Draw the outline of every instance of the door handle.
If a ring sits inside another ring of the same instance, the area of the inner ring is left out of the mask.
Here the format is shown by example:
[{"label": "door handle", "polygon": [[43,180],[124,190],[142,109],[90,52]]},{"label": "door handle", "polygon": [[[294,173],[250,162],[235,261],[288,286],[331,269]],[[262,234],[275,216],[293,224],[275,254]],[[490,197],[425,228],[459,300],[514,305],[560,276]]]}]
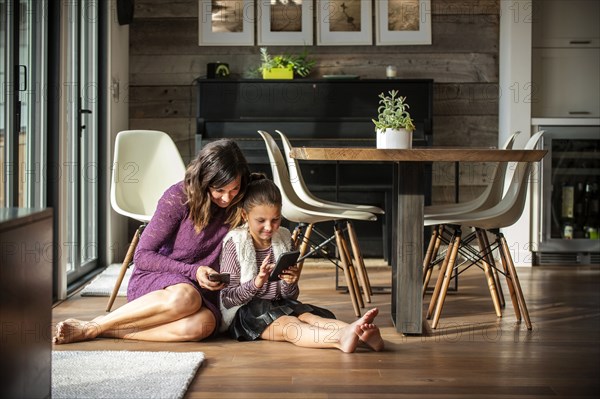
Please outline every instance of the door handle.
[{"label": "door handle", "polygon": [[[92,111],[87,109],[80,109],[79,111],[80,115],[78,119],[79,119],[80,123],[82,118],[81,115],[84,114],[92,114]],[[80,138],[83,131],[86,127],[86,125],[80,124],[80,128],[79,132]]]}]

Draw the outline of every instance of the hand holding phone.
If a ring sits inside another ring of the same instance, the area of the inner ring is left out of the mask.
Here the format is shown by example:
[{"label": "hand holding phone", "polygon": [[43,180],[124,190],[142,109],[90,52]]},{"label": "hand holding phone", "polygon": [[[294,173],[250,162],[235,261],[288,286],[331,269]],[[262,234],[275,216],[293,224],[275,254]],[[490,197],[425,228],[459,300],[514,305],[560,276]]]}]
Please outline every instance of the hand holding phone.
[{"label": "hand holding phone", "polygon": [[225,284],[229,284],[230,280],[230,274],[228,273],[210,273],[208,277],[210,281],[215,282],[219,282]]}]

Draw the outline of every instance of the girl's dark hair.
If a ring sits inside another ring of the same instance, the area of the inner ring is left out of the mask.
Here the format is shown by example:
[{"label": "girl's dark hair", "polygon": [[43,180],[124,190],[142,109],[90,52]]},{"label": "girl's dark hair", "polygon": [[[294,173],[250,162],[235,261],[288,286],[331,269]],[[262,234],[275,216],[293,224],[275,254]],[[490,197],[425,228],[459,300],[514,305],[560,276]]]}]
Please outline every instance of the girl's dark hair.
[{"label": "girl's dark hair", "polygon": [[281,208],[282,204],[282,196],[280,191],[273,181],[267,179],[265,175],[261,173],[252,173],[250,176],[250,180],[242,203],[242,207],[247,214],[256,206],[264,205],[275,206]]},{"label": "girl's dark hair", "polygon": [[240,191],[227,207],[228,216],[226,221],[231,227],[239,224],[241,220],[241,209],[239,204],[244,196],[248,183],[250,172],[247,162],[241,150],[233,140],[227,139],[221,139],[206,144],[187,168],[184,180],[184,186],[190,211],[190,217],[198,233],[210,223],[211,216],[210,209],[212,203],[209,188],[222,188],[230,183],[240,176]]}]

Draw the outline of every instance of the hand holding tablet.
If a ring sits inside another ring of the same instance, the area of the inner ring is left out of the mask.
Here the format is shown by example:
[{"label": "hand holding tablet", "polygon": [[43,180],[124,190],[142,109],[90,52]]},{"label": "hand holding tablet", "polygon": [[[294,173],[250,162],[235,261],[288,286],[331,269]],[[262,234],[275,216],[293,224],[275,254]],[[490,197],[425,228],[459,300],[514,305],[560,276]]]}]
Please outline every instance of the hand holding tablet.
[{"label": "hand holding tablet", "polygon": [[277,260],[276,264],[269,277],[269,281],[276,281],[279,279],[279,275],[283,273],[284,270],[296,264],[298,260],[300,253],[299,251],[292,251],[288,252],[285,252],[281,254]]}]

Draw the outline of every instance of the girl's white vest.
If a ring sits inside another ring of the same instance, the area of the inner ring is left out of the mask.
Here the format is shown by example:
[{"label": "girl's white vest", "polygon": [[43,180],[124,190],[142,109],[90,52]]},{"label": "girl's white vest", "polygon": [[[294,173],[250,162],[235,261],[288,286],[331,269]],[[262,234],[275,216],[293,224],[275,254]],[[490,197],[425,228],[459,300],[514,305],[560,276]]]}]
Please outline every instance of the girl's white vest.
[{"label": "girl's white vest", "polygon": [[[258,268],[255,249],[251,236],[246,225],[244,225],[230,231],[223,240],[223,245],[231,239],[235,245],[237,259],[241,267],[240,274],[240,285],[255,278],[258,273]],[[281,227],[273,234],[271,244],[275,258],[276,260],[282,252],[289,251],[291,246],[291,235],[288,229]],[[222,321],[220,331],[226,331],[231,323],[237,311],[241,306],[235,306],[228,309],[224,307],[221,299],[220,304],[220,308],[222,316]]]}]

